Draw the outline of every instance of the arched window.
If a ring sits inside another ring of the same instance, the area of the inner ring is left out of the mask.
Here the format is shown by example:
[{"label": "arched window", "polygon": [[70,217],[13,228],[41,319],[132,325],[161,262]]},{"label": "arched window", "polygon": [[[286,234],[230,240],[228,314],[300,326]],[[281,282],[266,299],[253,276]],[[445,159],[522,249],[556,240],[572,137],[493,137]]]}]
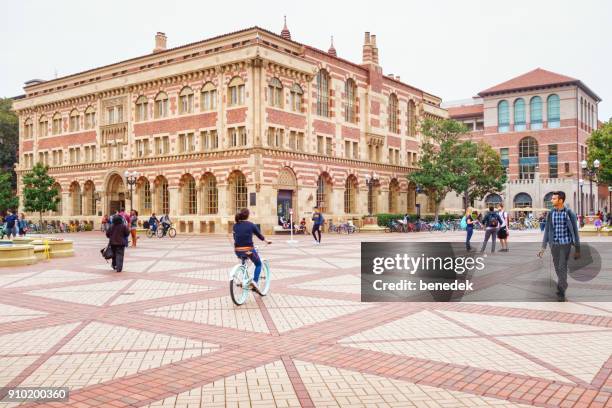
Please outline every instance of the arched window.
[{"label": "arched window", "polygon": [[92,106],[88,106],[85,111],[85,129],[91,129],[95,128],[96,124],[96,114],[95,110]]},{"label": "arched window", "polygon": [[344,212],[347,214],[353,214],[357,213],[356,203],[357,189],[357,180],[354,175],[350,175],[346,180],[344,197]]},{"label": "arched window", "polygon": [[27,118],[24,122],[24,128],[23,126],[24,132],[24,139],[31,139],[33,136],[33,123],[31,118]]},{"label": "arched window", "polygon": [[327,117],[329,117],[329,76],[327,72],[323,69],[318,72],[316,79],[317,99],[317,115]]},{"label": "arched window", "polygon": [[148,100],[146,96],[142,95],[136,100],[136,121],[140,122],[142,121],[146,121],[148,118]]},{"label": "arched window", "polygon": [[272,106],[280,108],[284,107],[283,106],[283,87],[281,81],[275,77],[270,80],[268,87],[268,103]]},{"label": "arched window", "polygon": [[70,189],[71,198],[72,204],[72,215],[82,215],[82,200],[81,189],[79,183],[75,181],[71,184]]},{"label": "arched window", "polygon": [[218,211],[218,192],[216,180],[215,176],[210,173],[206,173],[202,179],[203,195],[202,199],[204,214],[216,214]]},{"label": "arched window", "polygon": [[357,88],[353,79],[349,78],[345,84],[346,105],[345,114],[345,121],[352,123],[356,123],[356,100]]},{"label": "arched window", "polygon": [[240,76],[236,76],[229,82],[228,87],[228,105],[233,106],[244,105],[244,91],[245,89],[244,82]]},{"label": "arched window", "polygon": [[62,130],[62,119],[61,115],[59,112],[55,113],[53,117],[52,128],[52,134],[55,135],[61,134]]},{"label": "arched window", "polygon": [[168,183],[167,179],[163,176],[158,176],[155,181],[156,208],[156,212],[158,216],[164,214],[169,214],[170,210],[169,205],[169,198]]},{"label": "arched window", "polygon": [[43,137],[48,136],[48,118],[44,115],[42,115],[39,120],[38,135],[38,137]]},{"label": "arched window", "polygon": [[155,110],[154,115],[156,119],[160,118],[164,118],[168,116],[168,95],[162,91],[157,94],[155,98]]},{"label": "arched window", "polygon": [[293,84],[293,85],[290,92],[290,96],[291,110],[295,112],[301,112],[302,110],[302,105],[303,91],[301,87],[297,84]]},{"label": "arched window", "polygon": [[229,185],[232,199],[232,210],[235,215],[238,211],[243,208],[247,208],[248,203],[247,200],[248,192],[246,183],[246,179],[243,173],[239,171],[235,171],[231,176]]},{"label": "arched window", "polygon": [[519,208],[533,207],[532,206],[532,199],[530,195],[526,193],[520,193],[515,196],[514,201],[514,207]]},{"label": "arched window", "polygon": [[186,86],[181,91],[179,94],[179,114],[188,114],[193,112],[193,104],[194,92],[190,87]]},{"label": "arched window", "polygon": [[535,130],[542,128],[542,101],[540,96],[534,96],[530,101],[530,129]]},{"label": "arched window", "polygon": [[558,95],[554,94],[548,96],[547,101],[547,123],[549,128],[558,128],[560,125],[560,100]]},{"label": "arched window", "polygon": [[316,200],[316,206],[323,212],[328,212],[331,208],[331,183],[329,175],[326,172],[318,177],[317,183]]},{"label": "arched window", "polygon": [[398,116],[399,118],[399,109],[398,100],[396,95],[392,93],[389,97],[388,104],[388,127],[389,131],[395,133],[399,133]]},{"label": "arched window", "polygon": [[493,193],[488,195],[485,200],[485,207],[489,207],[492,206],[496,208],[497,206],[503,202],[503,201],[500,195],[496,194]]},{"label": "arched window", "polygon": [[145,177],[140,177],[137,183],[136,189],[139,200],[139,212],[143,215],[147,215],[151,214],[152,208],[151,190],[149,180]]},{"label": "arched window", "polygon": [[95,189],[94,183],[89,179],[84,186],[83,200],[82,207],[83,215],[96,215]]},{"label": "arched window", "polygon": [[538,142],[532,137],[525,137],[519,141],[519,179],[534,179],[538,166]]},{"label": "arched window", "polygon": [[56,216],[60,216],[63,215],[62,190],[61,185],[57,183],[56,182],[53,186],[58,192],[56,206],[56,210],[52,211],[52,215]]},{"label": "arched window", "polygon": [[400,188],[397,179],[391,179],[389,186],[388,203],[388,207],[389,213],[393,214],[398,212],[399,208],[398,204],[399,198],[399,192]]},{"label": "arched window", "polygon": [[501,133],[509,131],[509,103],[505,100],[503,100],[498,103],[498,131]]},{"label": "arched window", "polygon": [[186,215],[192,215],[197,214],[197,192],[195,179],[189,174],[185,174],[182,178],[181,182],[182,204],[182,213]]},{"label": "arched window", "polygon": [[208,111],[215,110],[217,105],[217,92],[216,88],[212,82],[208,82],[201,88],[201,96],[200,105],[202,111]]},{"label": "arched window", "polygon": [[69,120],[69,131],[72,132],[76,132],[80,130],[80,125],[79,121],[80,119],[80,115],[77,109],[73,109],[70,113]]},{"label": "arched window", "polygon": [[522,131],[526,129],[526,120],[525,103],[523,98],[517,98],[514,103],[514,131]]},{"label": "arched window", "polygon": [[413,138],[416,134],[416,106],[413,100],[409,100],[408,102],[407,111],[407,132],[409,136],[413,136]]}]

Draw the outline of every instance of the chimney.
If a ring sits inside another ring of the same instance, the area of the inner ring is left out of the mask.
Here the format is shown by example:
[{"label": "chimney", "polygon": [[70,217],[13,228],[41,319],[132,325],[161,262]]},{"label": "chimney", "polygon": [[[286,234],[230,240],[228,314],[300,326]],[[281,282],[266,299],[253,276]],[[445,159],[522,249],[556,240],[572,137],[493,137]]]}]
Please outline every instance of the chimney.
[{"label": "chimney", "polygon": [[370,32],[365,32],[365,36],[364,41],[362,56],[362,63],[364,64],[368,64],[372,63],[372,47],[370,41],[371,41]]},{"label": "chimney", "polygon": [[156,53],[167,50],[166,49],[166,42],[167,38],[165,34],[162,32],[157,32],[155,36],[155,47],[152,53]]},{"label": "chimney", "polygon": [[379,62],[378,57],[378,49],[376,43],[376,35],[371,35],[371,39],[372,57],[372,62],[377,65],[378,65]]}]

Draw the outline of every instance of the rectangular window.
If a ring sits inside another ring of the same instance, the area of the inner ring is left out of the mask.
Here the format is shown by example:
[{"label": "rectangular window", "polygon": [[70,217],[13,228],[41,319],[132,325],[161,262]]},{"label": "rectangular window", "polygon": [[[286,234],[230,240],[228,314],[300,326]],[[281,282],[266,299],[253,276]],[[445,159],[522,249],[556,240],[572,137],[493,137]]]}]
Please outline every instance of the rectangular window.
[{"label": "rectangular window", "polygon": [[48,121],[43,121],[39,123],[39,137],[46,137],[48,134]]},{"label": "rectangular window", "polygon": [[296,133],[295,131],[291,131],[289,135],[289,149],[292,150],[296,150]]},{"label": "rectangular window", "polygon": [[236,147],[238,143],[237,138],[237,132],[236,128],[232,128],[228,129],[228,137],[230,145],[230,147]]},{"label": "rectangular window", "polygon": [[170,143],[169,136],[164,136],[163,139],[163,154],[169,154],[170,152]]},{"label": "rectangular window", "polygon": [[324,153],[324,145],[325,141],[323,136],[317,136],[317,152],[319,155],[323,155]]},{"label": "rectangular window", "polygon": [[353,159],[359,159],[359,151],[358,142],[353,142],[353,144],[352,155]]},{"label": "rectangular window", "polygon": [[275,135],[275,147],[282,149],[284,145],[284,130],[282,129],[277,129]]},{"label": "rectangular window", "polygon": [[565,169],[565,173],[570,173],[570,166],[569,162],[565,162],[564,165]]},{"label": "rectangular window", "polygon": [[204,112],[205,111],[215,110],[216,108],[217,90],[211,90],[209,91],[205,91],[201,93],[201,108]]},{"label": "rectangular window", "polygon": [[178,150],[180,153],[184,153],[188,151],[186,136],[185,134],[179,134],[178,138],[178,142],[179,146]]},{"label": "rectangular window", "polygon": [[350,158],[351,156],[351,142],[346,140],[345,140],[345,158]]},{"label": "rectangular window", "polygon": [[238,85],[230,87],[229,92],[229,104],[230,106],[243,105],[244,103],[244,85]]},{"label": "rectangular window", "polygon": [[[239,140],[240,146],[246,146],[247,144],[247,135],[246,128],[244,127],[240,127],[239,130]],[[282,142],[282,132],[281,130],[281,144]]]},{"label": "rectangular window", "polygon": [[549,154],[549,178],[558,178],[558,145],[554,144],[548,146]]},{"label": "rectangular window", "polygon": [[393,164],[394,162],[394,158],[393,149],[390,148],[388,152],[388,160],[390,164]]},{"label": "rectangular window", "polygon": [[304,142],[304,135],[303,133],[299,133],[297,139],[297,150],[301,152],[303,152],[305,147]]},{"label": "rectangular window", "polygon": [[501,148],[500,151],[500,156],[502,165],[507,168],[509,165],[509,149],[507,148]]},{"label": "rectangular window", "polygon": [[331,137],[327,137],[326,140],[326,155],[328,156],[332,156],[333,148],[332,143],[332,139]]}]

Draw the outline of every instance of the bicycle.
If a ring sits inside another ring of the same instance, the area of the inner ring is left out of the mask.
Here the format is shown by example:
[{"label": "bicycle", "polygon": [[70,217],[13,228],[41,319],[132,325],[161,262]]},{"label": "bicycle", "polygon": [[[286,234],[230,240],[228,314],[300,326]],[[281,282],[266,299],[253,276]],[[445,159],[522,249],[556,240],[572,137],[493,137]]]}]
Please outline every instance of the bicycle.
[{"label": "bicycle", "polygon": [[176,235],[176,229],[171,226],[166,229],[162,227],[158,227],[157,230],[156,234],[158,238],[162,238],[166,235],[173,239]]},{"label": "bicycle", "polygon": [[[251,275],[254,271],[255,266],[249,259],[248,257],[240,257],[241,263],[236,265],[230,270],[229,275],[230,296],[234,304],[239,306],[245,303],[250,291]],[[262,296],[266,296],[269,293],[271,281],[271,274],[269,262],[266,258],[261,258],[262,268],[259,278],[258,285],[259,289],[258,293]]]},{"label": "bicycle", "polygon": [[154,226],[150,226],[147,230],[146,235],[148,238],[152,238],[152,237],[156,236],[157,230],[159,229],[152,227]]}]

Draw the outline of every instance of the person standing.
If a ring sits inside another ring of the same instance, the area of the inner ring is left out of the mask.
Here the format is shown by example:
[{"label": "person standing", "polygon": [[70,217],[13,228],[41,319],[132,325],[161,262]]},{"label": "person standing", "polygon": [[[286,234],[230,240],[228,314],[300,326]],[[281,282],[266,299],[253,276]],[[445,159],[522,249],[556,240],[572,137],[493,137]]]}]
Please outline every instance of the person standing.
[{"label": "person standing", "polygon": [[491,237],[492,242],[491,253],[495,253],[495,246],[497,231],[502,222],[501,218],[494,210],[493,204],[491,205],[488,212],[483,220],[483,225],[485,228],[485,236],[480,252],[485,252],[489,237]]},{"label": "person standing", "polygon": [[321,243],[321,228],[324,222],[324,218],[322,213],[321,213],[317,207],[314,207],[314,211],[312,217],[313,224],[312,233],[313,237],[315,240],[315,244],[318,245]]},{"label": "person standing", "polygon": [[113,269],[120,273],[123,268],[124,256],[127,238],[130,233],[128,227],[124,224],[123,217],[113,217],[112,224],[108,231],[106,233],[107,238],[109,238],[109,243],[113,251],[112,264]]},{"label": "person standing", "polygon": [[137,239],[138,216],[138,212],[136,210],[132,210],[130,216],[130,230],[132,242],[132,247],[136,247]]},{"label": "person standing", "polygon": [[576,214],[570,209],[565,206],[565,194],[563,191],[553,192],[552,199],[553,208],[548,215],[541,249],[537,256],[542,257],[548,245],[550,245],[553,262],[558,279],[557,282],[557,295],[558,301],[563,302],[566,300],[565,294],[568,286],[567,279],[567,273],[568,269],[567,265],[572,244],[575,248],[574,260],[580,259],[580,244],[579,233]]},{"label": "person standing", "polygon": [[508,226],[509,225],[508,214],[504,209],[504,204],[500,203],[498,207],[498,214],[502,221],[498,232],[497,233],[497,237],[500,241],[501,248],[499,252],[509,252],[508,244],[507,239],[509,235]]},{"label": "person standing", "polygon": [[6,229],[8,237],[8,239],[11,239],[11,236],[16,237],[16,228],[17,216],[15,216],[11,210],[7,211],[7,215],[4,220],[6,225]]},{"label": "person standing", "polygon": [[471,246],[470,241],[472,237],[474,228],[474,223],[473,214],[474,214],[478,213],[476,211],[472,212],[469,207],[466,211],[465,217],[466,225],[466,248],[467,252],[472,250]]},{"label": "person standing", "polygon": [[28,226],[28,224],[24,213],[21,213],[20,217],[18,221],[19,236],[24,237],[26,234]]}]

